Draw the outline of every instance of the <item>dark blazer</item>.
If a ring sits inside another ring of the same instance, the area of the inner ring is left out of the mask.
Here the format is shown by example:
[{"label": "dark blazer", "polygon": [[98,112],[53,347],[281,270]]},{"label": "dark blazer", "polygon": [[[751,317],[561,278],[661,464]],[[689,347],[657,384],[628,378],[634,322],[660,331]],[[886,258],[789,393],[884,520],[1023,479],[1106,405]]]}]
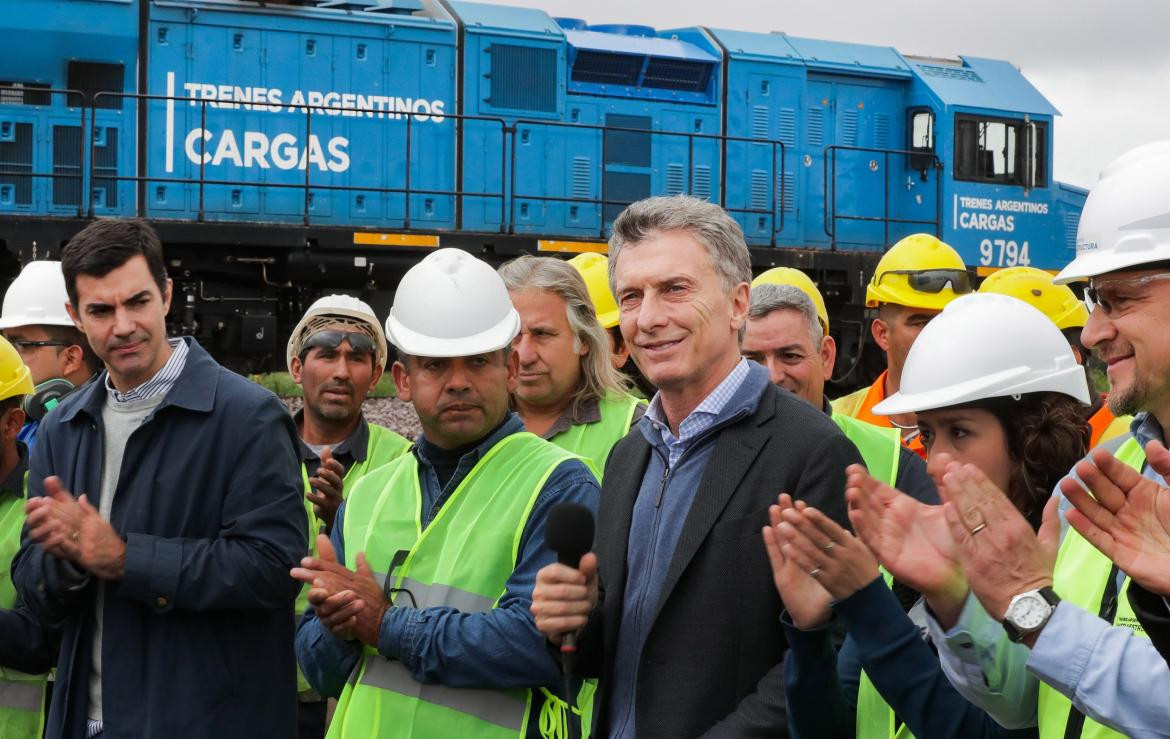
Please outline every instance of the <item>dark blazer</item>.
[{"label": "dark blazer", "polygon": [[[828,417],[799,398],[768,383],[754,412],[718,432],[714,449],[681,532],[651,628],[640,658],[636,697],[636,724],[639,737],[781,737],[787,735],[782,664],[786,641],[780,622],[782,606],[774,586],[761,532],[779,492],[788,492],[845,525],[845,467],[862,461],[855,448]],[[628,566],[627,547],[633,508],[652,449],[637,428],[614,447],[605,470],[595,547],[599,560],[599,601],[580,642],[583,673],[601,676],[595,707],[596,736],[606,737],[611,727],[604,692],[612,674]]]},{"label": "dark blazer", "polygon": [[[127,441],[110,522],[127,542],[124,578],[106,583],[103,608],[102,671],[104,739],[151,737],[295,737],[297,704],[293,647],[295,582],[288,572],[307,551],[307,518],[302,497],[295,425],[281,402],[269,392],[221,367],[192,339],[183,371],[162,402]],[[27,538],[27,530],[13,565],[14,584],[29,608],[47,623],[61,625],[64,631],[46,737],[85,737],[97,586],[96,578],[68,567]],[[107,396],[103,376],[66,398],[41,424],[29,476],[29,497],[43,495],[43,478],[54,473],[74,496],[84,493],[98,507],[103,463],[102,408]]]}]

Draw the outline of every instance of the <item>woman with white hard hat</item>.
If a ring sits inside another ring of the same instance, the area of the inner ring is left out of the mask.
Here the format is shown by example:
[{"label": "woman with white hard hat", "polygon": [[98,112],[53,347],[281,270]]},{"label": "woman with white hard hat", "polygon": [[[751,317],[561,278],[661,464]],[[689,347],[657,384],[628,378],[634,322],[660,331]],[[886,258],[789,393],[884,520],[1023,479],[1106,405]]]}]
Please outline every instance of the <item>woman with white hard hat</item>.
[{"label": "woman with white hard hat", "polygon": [[[947,533],[941,506],[928,506],[876,481],[858,467],[849,477],[850,518],[863,539],[858,539],[816,511],[782,497],[764,534],[777,588],[792,621],[785,624],[792,650],[786,687],[789,722],[801,736],[917,737],[1035,737],[1035,729],[1006,730],[952,688],[914,618],[919,604],[906,613],[899,600],[905,587],[922,594],[941,624],[954,619],[968,589],[949,536],[891,537],[882,526],[921,526],[935,519]],[[915,413],[928,454],[928,470],[938,485],[949,463],[973,464],[999,487],[1036,528],[1053,487],[1085,453],[1089,434],[1082,412],[1090,397],[1085,376],[1064,336],[1046,316],[1017,298],[994,294],[974,294],[953,300],[922,332],[907,357],[900,390],[873,409],[882,414]],[[828,624],[835,614],[849,632],[839,654],[834,653]],[[879,560],[887,572],[879,576]]]}]

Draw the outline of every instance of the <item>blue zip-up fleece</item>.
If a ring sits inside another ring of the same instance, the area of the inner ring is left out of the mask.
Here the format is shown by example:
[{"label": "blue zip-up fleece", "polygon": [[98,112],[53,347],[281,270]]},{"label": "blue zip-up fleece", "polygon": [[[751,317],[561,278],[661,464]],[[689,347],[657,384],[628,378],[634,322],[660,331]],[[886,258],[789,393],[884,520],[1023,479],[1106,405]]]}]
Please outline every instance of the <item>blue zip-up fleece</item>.
[{"label": "blue zip-up fleece", "polygon": [[639,423],[639,430],[653,447],[633,511],[626,559],[631,565],[627,581],[613,675],[629,677],[610,686],[614,736],[634,736],[634,711],[638,666],[645,642],[654,621],[655,613],[679,537],[721,429],[754,413],[769,382],[769,374],[758,364],[748,363],[748,371],[712,424],[689,441],[673,466],[668,466],[669,448],[648,414]]}]

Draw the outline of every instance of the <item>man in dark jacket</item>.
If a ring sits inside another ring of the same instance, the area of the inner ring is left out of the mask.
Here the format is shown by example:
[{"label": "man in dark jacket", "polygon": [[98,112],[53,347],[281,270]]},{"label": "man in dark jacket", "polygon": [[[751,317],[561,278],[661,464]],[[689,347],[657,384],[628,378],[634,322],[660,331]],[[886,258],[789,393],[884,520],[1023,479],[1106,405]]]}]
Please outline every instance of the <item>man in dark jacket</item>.
[{"label": "man in dark jacket", "polygon": [[610,276],[621,313],[622,332],[641,371],[659,388],[638,428],[615,446],[605,470],[595,553],[583,556],[579,571],[558,564],[545,567],[538,576],[532,607],[539,629],[557,643],[564,633],[578,632],[582,674],[600,677],[594,727],[602,737],[669,736],[777,737],[786,735],[781,659],[786,646],[779,622],[782,606],[774,590],[760,533],[779,492],[788,492],[844,524],[845,466],[861,461],[857,451],[828,417],[799,398],[772,385],[766,370],[741,358],[739,344],[749,308],[749,257],[739,225],[717,206],[685,196],[646,199],[632,205],[616,220],[610,244]]},{"label": "man in dark jacket", "polygon": [[301,497],[295,427],[281,403],[268,392],[221,367],[191,338],[167,340],[165,320],[172,293],[157,235],[143,222],[102,220],[89,225],[61,253],[71,315],[107,368],[96,380],[63,401],[43,421],[30,467],[28,521],[12,571],[19,595],[46,622],[64,627],[47,737],[228,737],[295,736],[297,717],[292,610],[296,589],[285,574],[307,550],[306,516]]}]

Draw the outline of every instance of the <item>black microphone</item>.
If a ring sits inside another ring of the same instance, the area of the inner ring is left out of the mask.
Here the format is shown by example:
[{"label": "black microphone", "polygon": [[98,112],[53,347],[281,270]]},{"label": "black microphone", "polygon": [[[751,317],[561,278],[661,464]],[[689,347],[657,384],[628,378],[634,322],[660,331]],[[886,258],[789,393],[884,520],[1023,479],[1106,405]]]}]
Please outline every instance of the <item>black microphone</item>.
[{"label": "black microphone", "polygon": [[[590,551],[594,535],[594,519],[592,511],[584,505],[573,503],[560,503],[551,509],[546,526],[545,535],[545,545],[556,552],[559,563],[577,569],[582,556]],[[577,652],[574,633],[564,635],[560,649],[563,656],[569,657]],[[565,668],[570,672],[568,663]]]}]

